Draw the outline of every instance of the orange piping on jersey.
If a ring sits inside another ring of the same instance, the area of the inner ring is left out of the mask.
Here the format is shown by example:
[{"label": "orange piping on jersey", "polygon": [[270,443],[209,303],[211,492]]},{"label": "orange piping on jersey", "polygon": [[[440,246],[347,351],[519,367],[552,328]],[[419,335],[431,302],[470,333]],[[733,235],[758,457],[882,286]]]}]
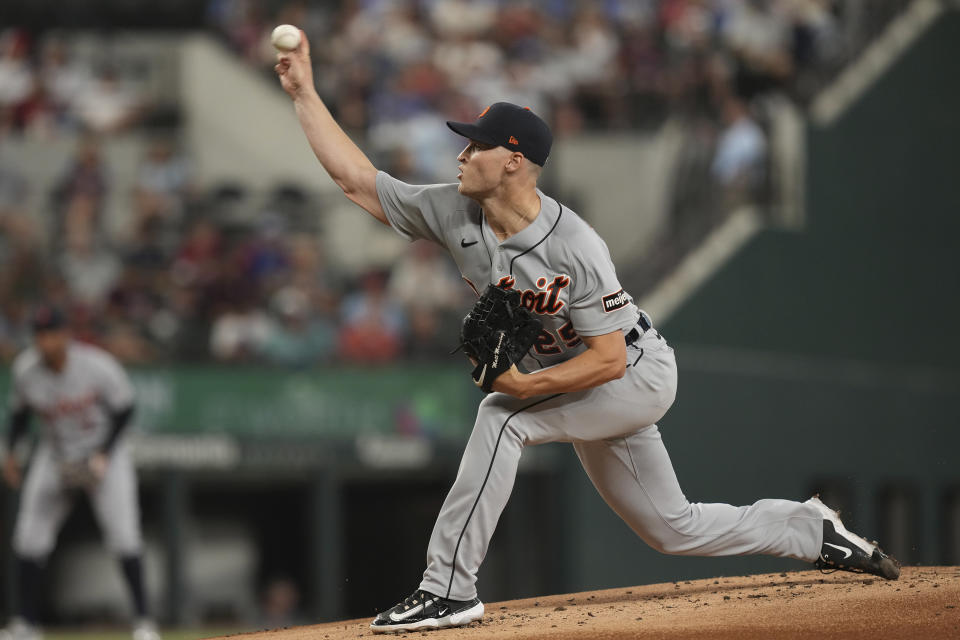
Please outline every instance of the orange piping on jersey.
[{"label": "orange piping on jersey", "polygon": [[466,276],[462,276],[463,280],[467,283],[479,299],[480,295],[480,294],[477,288]]}]

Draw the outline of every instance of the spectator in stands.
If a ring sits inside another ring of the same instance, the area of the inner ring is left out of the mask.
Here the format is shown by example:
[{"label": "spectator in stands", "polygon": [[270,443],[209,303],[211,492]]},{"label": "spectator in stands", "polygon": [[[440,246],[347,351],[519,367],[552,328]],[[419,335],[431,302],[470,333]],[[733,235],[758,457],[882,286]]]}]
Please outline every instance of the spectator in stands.
[{"label": "spectator in stands", "polygon": [[0,109],[16,110],[30,95],[33,90],[35,79],[28,58],[29,43],[27,34],[20,30],[10,28],[0,33]]},{"label": "spectator in stands", "polygon": [[[396,263],[388,283],[389,296],[402,306],[409,321],[409,332],[406,343],[406,357],[424,360],[443,359],[455,345],[460,322],[474,296],[469,288],[458,276],[447,257],[440,252],[434,244],[421,240],[411,244],[408,252]],[[451,339],[446,343],[437,339],[438,334],[448,335]]]},{"label": "spectator in stands", "polygon": [[391,298],[408,310],[417,307],[422,307],[436,314],[465,310],[468,305],[468,294],[470,290],[454,271],[448,258],[437,249],[436,245],[422,239],[411,244],[408,252],[398,260],[391,273],[388,284],[388,292]]},{"label": "spectator in stands", "polygon": [[234,298],[222,302],[222,309],[216,316],[210,334],[210,353],[215,359],[225,362],[249,361],[257,358],[262,352],[271,331],[271,322],[265,311],[257,306],[255,297],[248,292],[237,291]]},{"label": "spectator in stands", "polygon": [[81,124],[88,130],[97,134],[108,134],[120,132],[128,128],[136,121],[142,107],[139,97],[130,89],[124,86],[116,70],[106,66],[92,82],[87,83],[84,89],[77,97],[74,103],[74,110]]},{"label": "spectator in stands", "polygon": [[34,220],[27,216],[21,207],[24,186],[14,171],[4,171],[0,165],[0,186],[5,183],[12,186],[7,193],[7,200],[0,212],[0,305],[17,309],[25,302],[36,299],[47,287],[51,279],[49,265],[42,250],[43,237]]},{"label": "spectator in stands", "polygon": [[[104,343],[114,354],[127,362],[133,353],[140,362],[146,357],[158,357],[160,353],[170,353],[174,347],[177,335],[184,320],[172,312],[169,306],[169,278],[165,263],[156,262],[156,253],[146,245],[127,257],[120,280],[111,292],[102,315],[105,319],[108,336]],[[115,341],[110,334],[120,336]]]},{"label": "spectator in stands", "polygon": [[185,288],[203,289],[210,285],[220,274],[219,259],[223,244],[220,229],[210,219],[202,218],[193,223],[182,242],[172,265],[172,276],[175,284]]},{"label": "spectator in stands", "polygon": [[430,9],[430,16],[434,29],[443,38],[455,38],[459,36],[477,36],[487,33],[493,26],[497,18],[498,7],[496,2],[486,1],[472,2],[468,0],[435,0]]},{"label": "spectator in stands", "polygon": [[462,317],[467,312],[457,315],[449,313],[438,314],[435,310],[423,305],[414,305],[407,310],[409,329],[405,344],[404,357],[411,360],[436,362],[448,360],[452,351],[458,343],[459,329]]},{"label": "spectator in stands", "polygon": [[45,87],[40,83],[35,83],[28,97],[17,108],[14,115],[17,128],[23,131],[25,135],[35,138],[47,139],[55,135],[59,126],[59,120],[57,111]]},{"label": "spectator in stands", "polygon": [[124,264],[125,271],[141,272],[155,274],[168,271],[168,252],[161,232],[163,228],[157,219],[149,219],[137,225],[132,236],[125,247]]},{"label": "spectator in stands", "polygon": [[259,53],[258,48],[267,29],[267,23],[263,18],[259,2],[252,0],[214,0],[208,4],[208,17],[223,30],[231,45],[237,50],[250,62],[256,65],[259,61]]},{"label": "spectator in stands", "polygon": [[247,280],[264,293],[274,292],[288,277],[289,265],[287,236],[288,226],[287,221],[277,212],[269,211],[261,214],[255,233],[244,242],[238,249],[235,268],[245,274]]},{"label": "spectator in stands", "polygon": [[260,354],[268,363],[294,367],[304,367],[328,362],[335,353],[336,345],[336,329],[328,318],[315,312],[307,296],[294,286],[282,287],[272,298],[270,307],[275,311],[275,317],[260,348]]},{"label": "spectator in stands", "polygon": [[66,284],[72,300],[92,310],[100,310],[121,274],[121,263],[115,253],[108,250],[88,232],[76,230],[67,236],[65,249],[59,256],[58,263],[60,274]]},{"label": "spectator in stands", "polygon": [[174,227],[181,221],[186,203],[193,193],[193,185],[191,181],[191,168],[187,160],[182,155],[174,153],[172,141],[165,138],[158,138],[152,142],[140,166],[134,190],[134,198],[136,206],[136,224],[143,225],[156,218],[164,227]]},{"label": "spectator in stands", "polygon": [[39,73],[41,83],[45,88],[55,109],[62,128],[72,128],[76,123],[72,112],[73,106],[93,80],[91,70],[88,65],[81,64],[71,57],[67,44],[61,38],[52,38],[46,42],[43,49]]},{"label": "spectator in stands", "polygon": [[157,351],[151,343],[144,337],[136,324],[125,320],[107,323],[103,323],[102,334],[99,344],[123,362],[134,364],[145,364],[155,361],[158,357]]},{"label": "spectator in stands", "polygon": [[385,276],[382,272],[372,271],[363,275],[360,284],[360,290],[345,297],[341,309],[342,326],[339,337],[339,352],[342,359],[348,362],[362,364],[383,364],[395,360],[401,353],[406,326],[406,321],[401,307],[387,296],[385,285]]},{"label": "spectator in stands", "polygon": [[317,239],[305,233],[294,233],[288,239],[289,273],[287,279],[288,285],[300,291],[307,297],[310,307],[323,315],[335,315],[338,307],[341,284],[341,277],[324,259]]},{"label": "spectator in stands", "polygon": [[54,204],[60,212],[55,220],[54,235],[55,242],[60,242],[67,237],[77,234],[92,236],[99,233],[100,213],[107,194],[107,185],[106,170],[102,162],[99,144],[95,138],[84,138],[79,141],[76,152],[54,190]]},{"label": "spectator in stands", "polygon": [[831,11],[831,2],[824,0],[806,0],[789,3],[788,8],[792,31],[792,58],[796,73],[794,84],[790,93],[804,100],[815,94],[817,84],[818,70],[831,64],[842,52],[843,44],[836,20]]},{"label": "spectator in stands", "polygon": [[726,100],[723,108],[725,127],[720,135],[711,169],[715,180],[724,190],[728,200],[739,202],[746,196],[756,195],[758,189],[762,187],[765,174],[767,154],[767,145],[764,132],[756,122],[752,119],[744,102],[735,96],[729,96]]},{"label": "spectator in stands", "polygon": [[733,53],[737,64],[735,80],[738,94],[748,98],[783,85],[793,72],[793,61],[791,55],[791,32],[782,3],[773,3],[766,0],[745,0],[737,5],[724,29],[724,40]]}]

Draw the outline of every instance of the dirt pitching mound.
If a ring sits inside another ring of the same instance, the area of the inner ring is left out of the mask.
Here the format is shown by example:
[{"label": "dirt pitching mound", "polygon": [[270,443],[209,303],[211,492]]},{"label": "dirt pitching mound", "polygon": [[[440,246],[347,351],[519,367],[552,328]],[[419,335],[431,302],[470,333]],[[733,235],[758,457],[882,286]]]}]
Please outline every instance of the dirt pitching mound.
[{"label": "dirt pitching mound", "polygon": [[[960,567],[906,567],[899,580],[893,582],[846,573],[823,574],[813,571],[677,582],[487,604],[484,620],[464,628],[379,636],[385,638],[480,639],[622,639],[649,638],[730,640],[784,638],[841,638],[845,640],[892,638],[960,639]],[[231,636],[235,640],[343,640],[374,636],[366,619]]]}]

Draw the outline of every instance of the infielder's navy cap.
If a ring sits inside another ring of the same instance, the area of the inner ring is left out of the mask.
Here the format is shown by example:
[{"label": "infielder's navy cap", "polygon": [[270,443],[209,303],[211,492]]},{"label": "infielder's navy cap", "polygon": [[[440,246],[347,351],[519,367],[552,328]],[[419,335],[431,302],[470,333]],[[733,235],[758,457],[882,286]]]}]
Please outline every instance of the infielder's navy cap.
[{"label": "infielder's navy cap", "polygon": [[32,310],[30,320],[31,326],[34,332],[39,332],[59,329],[66,326],[66,320],[62,311],[57,307],[53,305],[44,303],[38,305]]},{"label": "infielder's navy cap", "polygon": [[544,165],[550,152],[553,138],[548,125],[529,109],[505,102],[498,102],[486,108],[474,123],[447,121],[447,126],[459,135],[487,144],[504,147],[512,151],[518,151],[528,159],[540,166]]}]

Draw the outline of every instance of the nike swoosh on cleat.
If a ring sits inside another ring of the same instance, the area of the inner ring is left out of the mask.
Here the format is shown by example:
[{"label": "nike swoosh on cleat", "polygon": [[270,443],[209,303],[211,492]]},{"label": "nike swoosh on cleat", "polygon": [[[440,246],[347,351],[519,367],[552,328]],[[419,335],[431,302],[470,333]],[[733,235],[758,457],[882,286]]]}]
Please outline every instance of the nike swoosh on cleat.
[{"label": "nike swoosh on cleat", "polygon": [[388,615],[390,619],[395,622],[400,622],[424,610],[426,606],[430,605],[435,601],[430,600],[409,610],[399,614],[392,612]]},{"label": "nike swoosh on cleat", "polygon": [[478,241],[467,242],[465,238],[461,238],[461,247],[466,248],[471,246],[477,244]]},{"label": "nike swoosh on cleat", "polygon": [[829,546],[842,551],[845,553],[844,559],[849,558],[852,554],[852,550],[846,547],[840,546],[830,543],[825,542],[824,545]]}]

